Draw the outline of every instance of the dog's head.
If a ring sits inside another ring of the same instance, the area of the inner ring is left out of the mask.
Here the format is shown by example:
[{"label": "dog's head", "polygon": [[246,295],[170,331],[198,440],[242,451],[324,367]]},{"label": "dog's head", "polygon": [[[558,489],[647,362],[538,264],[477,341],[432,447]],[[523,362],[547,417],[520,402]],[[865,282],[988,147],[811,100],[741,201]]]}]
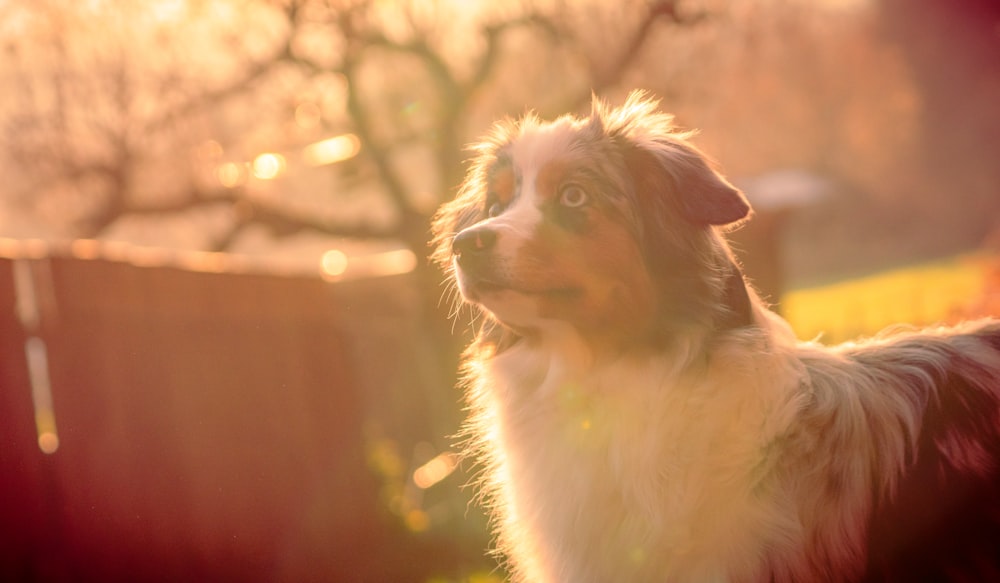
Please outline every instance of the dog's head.
[{"label": "dog's head", "polygon": [[475,158],[456,199],[442,207],[434,222],[435,257],[453,277],[464,300],[483,308],[501,327],[488,320],[491,335],[536,336],[570,325],[585,338],[602,343],[660,342],[692,326],[708,329],[746,325],[751,317],[747,289],[717,228],[743,220],[751,212],[747,202],[672,125],[672,117],[656,111],[658,103],[634,92],[622,107],[613,110],[596,99],[590,118],[563,117],[547,124],[533,116],[500,122],[486,139],[474,147]]}]

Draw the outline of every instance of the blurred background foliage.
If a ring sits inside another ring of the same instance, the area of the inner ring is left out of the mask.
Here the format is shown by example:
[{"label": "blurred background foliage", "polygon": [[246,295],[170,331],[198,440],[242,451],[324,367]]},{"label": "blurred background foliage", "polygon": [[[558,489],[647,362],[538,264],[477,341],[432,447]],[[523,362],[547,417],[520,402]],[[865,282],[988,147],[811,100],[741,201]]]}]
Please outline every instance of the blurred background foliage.
[{"label": "blurred background foliage", "polygon": [[[355,358],[367,376],[366,390],[384,391],[365,432],[368,465],[380,480],[380,500],[407,533],[432,533],[461,523],[468,496],[428,489],[455,468],[448,442],[461,417],[452,388],[459,354],[472,324],[465,315],[450,323],[440,275],[426,260],[430,216],[461,182],[465,147],[500,117],[535,110],[545,117],[588,110],[592,93],[618,103],[633,87],[650,90],[684,127],[702,130],[696,141],[757,204],[774,247],[765,262],[782,265],[781,287],[797,289],[780,300],[802,336],[839,340],[866,333],[894,318],[923,323],[996,312],[996,252],[1000,244],[1000,6],[993,0],[526,0],[468,2],[461,0],[0,0],[0,237],[54,241],[90,239],[180,250],[226,252],[335,282],[349,275],[410,274],[389,284],[392,304],[412,317],[400,332],[397,321],[358,320]],[[413,352],[394,375],[373,355],[394,337]],[[773,197],[763,178],[792,175],[822,186]],[[362,288],[344,308],[377,314],[387,289]],[[815,287],[915,263],[923,265],[842,286]],[[977,254],[923,266],[925,262],[972,252]],[[412,410],[412,398],[433,403]],[[426,419],[406,419],[418,409]]]},{"label": "blurred background foliage", "polygon": [[[653,91],[684,127],[701,128],[700,142],[735,180],[785,168],[803,169],[832,181],[837,193],[807,224],[811,245],[790,245],[795,282],[828,278],[977,246],[997,224],[998,47],[994,1],[854,0],[727,2],[708,0],[615,2],[552,0],[499,2],[342,0],[158,0],[150,2],[44,0],[0,3],[0,72],[8,89],[0,98],[0,153],[5,176],[1,232],[7,236],[121,239],[139,243],[254,253],[302,252],[317,236],[389,241],[424,255],[427,215],[452,194],[463,173],[463,147],[499,117],[537,109],[543,116],[585,110],[592,91],[615,102],[636,86]],[[340,136],[345,139],[318,149],[306,147]]]}]

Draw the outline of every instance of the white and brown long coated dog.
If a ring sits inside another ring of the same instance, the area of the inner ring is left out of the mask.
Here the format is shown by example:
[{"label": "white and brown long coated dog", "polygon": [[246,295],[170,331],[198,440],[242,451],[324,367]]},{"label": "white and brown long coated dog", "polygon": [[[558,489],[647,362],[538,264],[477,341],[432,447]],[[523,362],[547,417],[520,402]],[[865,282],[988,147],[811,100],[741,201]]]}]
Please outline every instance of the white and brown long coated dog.
[{"label": "white and brown long coated dog", "polygon": [[483,312],[482,326],[467,355],[468,451],[483,463],[483,496],[495,518],[498,546],[516,580],[537,582],[618,582],[1000,581],[1000,323],[991,321],[897,335],[831,349],[797,342],[785,322],[766,309],[748,287],[719,230],[748,216],[750,208],[743,196],[720,176],[647,96],[635,93],[617,110],[596,101],[589,118],[563,117],[547,124],[533,116],[501,122],[481,144],[459,195],[440,210],[435,225],[437,259],[447,267],[464,299]]}]

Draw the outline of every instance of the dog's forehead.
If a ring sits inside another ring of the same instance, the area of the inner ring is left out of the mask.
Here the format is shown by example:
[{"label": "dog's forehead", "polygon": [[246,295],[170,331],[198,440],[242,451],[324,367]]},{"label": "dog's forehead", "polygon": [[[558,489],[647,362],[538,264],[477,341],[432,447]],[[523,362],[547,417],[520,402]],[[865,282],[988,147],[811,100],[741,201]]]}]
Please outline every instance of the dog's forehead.
[{"label": "dog's forehead", "polygon": [[522,179],[531,179],[537,176],[540,170],[552,162],[566,156],[575,146],[579,139],[579,130],[575,123],[568,120],[561,120],[556,122],[530,128],[524,131],[508,146],[507,155],[517,176]]}]

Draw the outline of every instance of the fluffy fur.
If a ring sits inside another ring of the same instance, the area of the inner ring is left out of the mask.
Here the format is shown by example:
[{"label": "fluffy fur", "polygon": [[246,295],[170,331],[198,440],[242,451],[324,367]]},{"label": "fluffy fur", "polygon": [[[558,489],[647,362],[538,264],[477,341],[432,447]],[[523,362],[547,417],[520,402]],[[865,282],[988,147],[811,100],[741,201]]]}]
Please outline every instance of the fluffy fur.
[{"label": "fluffy fur", "polygon": [[617,110],[596,101],[589,118],[563,117],[547,124],[532,116],[501,122],[480,145],[458,198],[441,209],[435,222],[436,255],[469,305],[482,314],[480,330],[467,353],[465,386],[469,408],[467,453],[483,464],[482,497],[494,517],[498,548],[516,581],[549,582],[667,581],[671,582],[1000,581],[1000,323],[987,320],[954,328],[906,332],[833,348],[797,342],[785,322],[765,308],[746,284],[724,240],[723,229],[748,217],[749,204],[645,95],[635,93]]}]

